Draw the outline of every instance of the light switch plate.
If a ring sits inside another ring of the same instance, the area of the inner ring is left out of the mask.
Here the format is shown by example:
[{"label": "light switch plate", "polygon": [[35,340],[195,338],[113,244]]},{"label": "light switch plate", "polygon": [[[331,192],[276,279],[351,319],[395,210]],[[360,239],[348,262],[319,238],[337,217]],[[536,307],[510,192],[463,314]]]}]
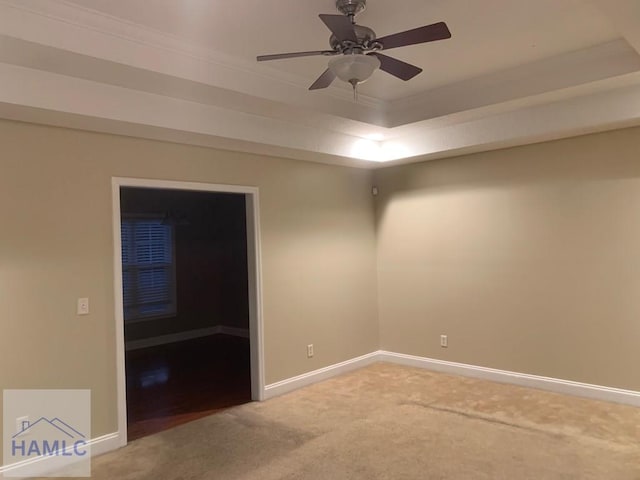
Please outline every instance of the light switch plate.
[{"label": "light switch plate", "polygon": [[87,298],[79,298],[77,302],[77,314],[80,315],[88,315],[89,313],[89,299]]}]

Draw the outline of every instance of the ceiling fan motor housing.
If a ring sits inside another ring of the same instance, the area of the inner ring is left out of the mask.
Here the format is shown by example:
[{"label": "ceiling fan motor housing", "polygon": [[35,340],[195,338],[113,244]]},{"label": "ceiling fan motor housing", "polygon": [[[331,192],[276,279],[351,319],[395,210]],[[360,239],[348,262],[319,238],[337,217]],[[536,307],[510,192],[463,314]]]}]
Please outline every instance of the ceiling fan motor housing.
[{"label": "ceiling fan motor housing", "polygon": [[336,0],[336,6],[337,10],[341,13],[348,16],[353,17],[364,10],[365,10],[366,6],[366,0]]},{"label": "ceiling fan motor housing", "polygon": [[381,45],[375,44],[376,36],[375,32],[371,28],[360,25],[352,25],[357,39],[357,44],[354,46],[352,42],[346,41],[341,42],[332,34],[329,41],[332,49],[342,53],[351,53],[349,50],[354,47],[359,48],[362,50],[376,50],[381,48]]}]

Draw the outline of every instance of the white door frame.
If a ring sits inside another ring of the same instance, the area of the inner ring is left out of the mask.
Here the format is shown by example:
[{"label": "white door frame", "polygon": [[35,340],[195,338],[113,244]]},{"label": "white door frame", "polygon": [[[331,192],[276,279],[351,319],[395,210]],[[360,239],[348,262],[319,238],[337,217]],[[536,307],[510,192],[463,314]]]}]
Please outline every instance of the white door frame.
[{"label": "white door frame", "polygon": [[209,192],[245,194],[246,200],[247,253],[248,267],[249,319],[250,354],[251,358],[251,394],[253,400],[260,401],[264,400],[264,362],[260,244],[259,199],[259,191],[257,187],[145,179],[112,177],[112,203],[114,262],[114,281],[117,383],[117,411],[120,446],[127,445],[127,417],[124,326],[122,280],[120,188],[129,187],[183,190]]}]

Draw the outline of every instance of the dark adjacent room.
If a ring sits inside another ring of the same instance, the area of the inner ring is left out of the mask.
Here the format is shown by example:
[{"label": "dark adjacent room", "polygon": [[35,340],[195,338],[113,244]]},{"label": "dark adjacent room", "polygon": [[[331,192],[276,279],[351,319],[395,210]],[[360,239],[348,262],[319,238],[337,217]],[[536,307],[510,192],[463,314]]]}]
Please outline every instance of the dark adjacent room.
[{"label": "dark adjacent room", "polygon": [[135,188],[122,188],[121,205],[128,423],[128,437],[134,439],[204,416],[220,409],[251,401],[247,273],[247,255],[245,197],[241,194]]}]

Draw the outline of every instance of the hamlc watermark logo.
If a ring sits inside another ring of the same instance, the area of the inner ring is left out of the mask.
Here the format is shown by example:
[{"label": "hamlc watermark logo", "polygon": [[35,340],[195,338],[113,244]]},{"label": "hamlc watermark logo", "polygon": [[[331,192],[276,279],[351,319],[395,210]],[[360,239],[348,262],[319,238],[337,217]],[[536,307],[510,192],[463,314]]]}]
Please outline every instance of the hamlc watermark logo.
[{"label": "hamlc watermark logo", "polygon": [[3,477],[87,477],[91,475],[90,464],[90,431],[91,423],[89,390],[5,390],[3,397],[3,423],[4,427],[3,448],[5,469]]}]

